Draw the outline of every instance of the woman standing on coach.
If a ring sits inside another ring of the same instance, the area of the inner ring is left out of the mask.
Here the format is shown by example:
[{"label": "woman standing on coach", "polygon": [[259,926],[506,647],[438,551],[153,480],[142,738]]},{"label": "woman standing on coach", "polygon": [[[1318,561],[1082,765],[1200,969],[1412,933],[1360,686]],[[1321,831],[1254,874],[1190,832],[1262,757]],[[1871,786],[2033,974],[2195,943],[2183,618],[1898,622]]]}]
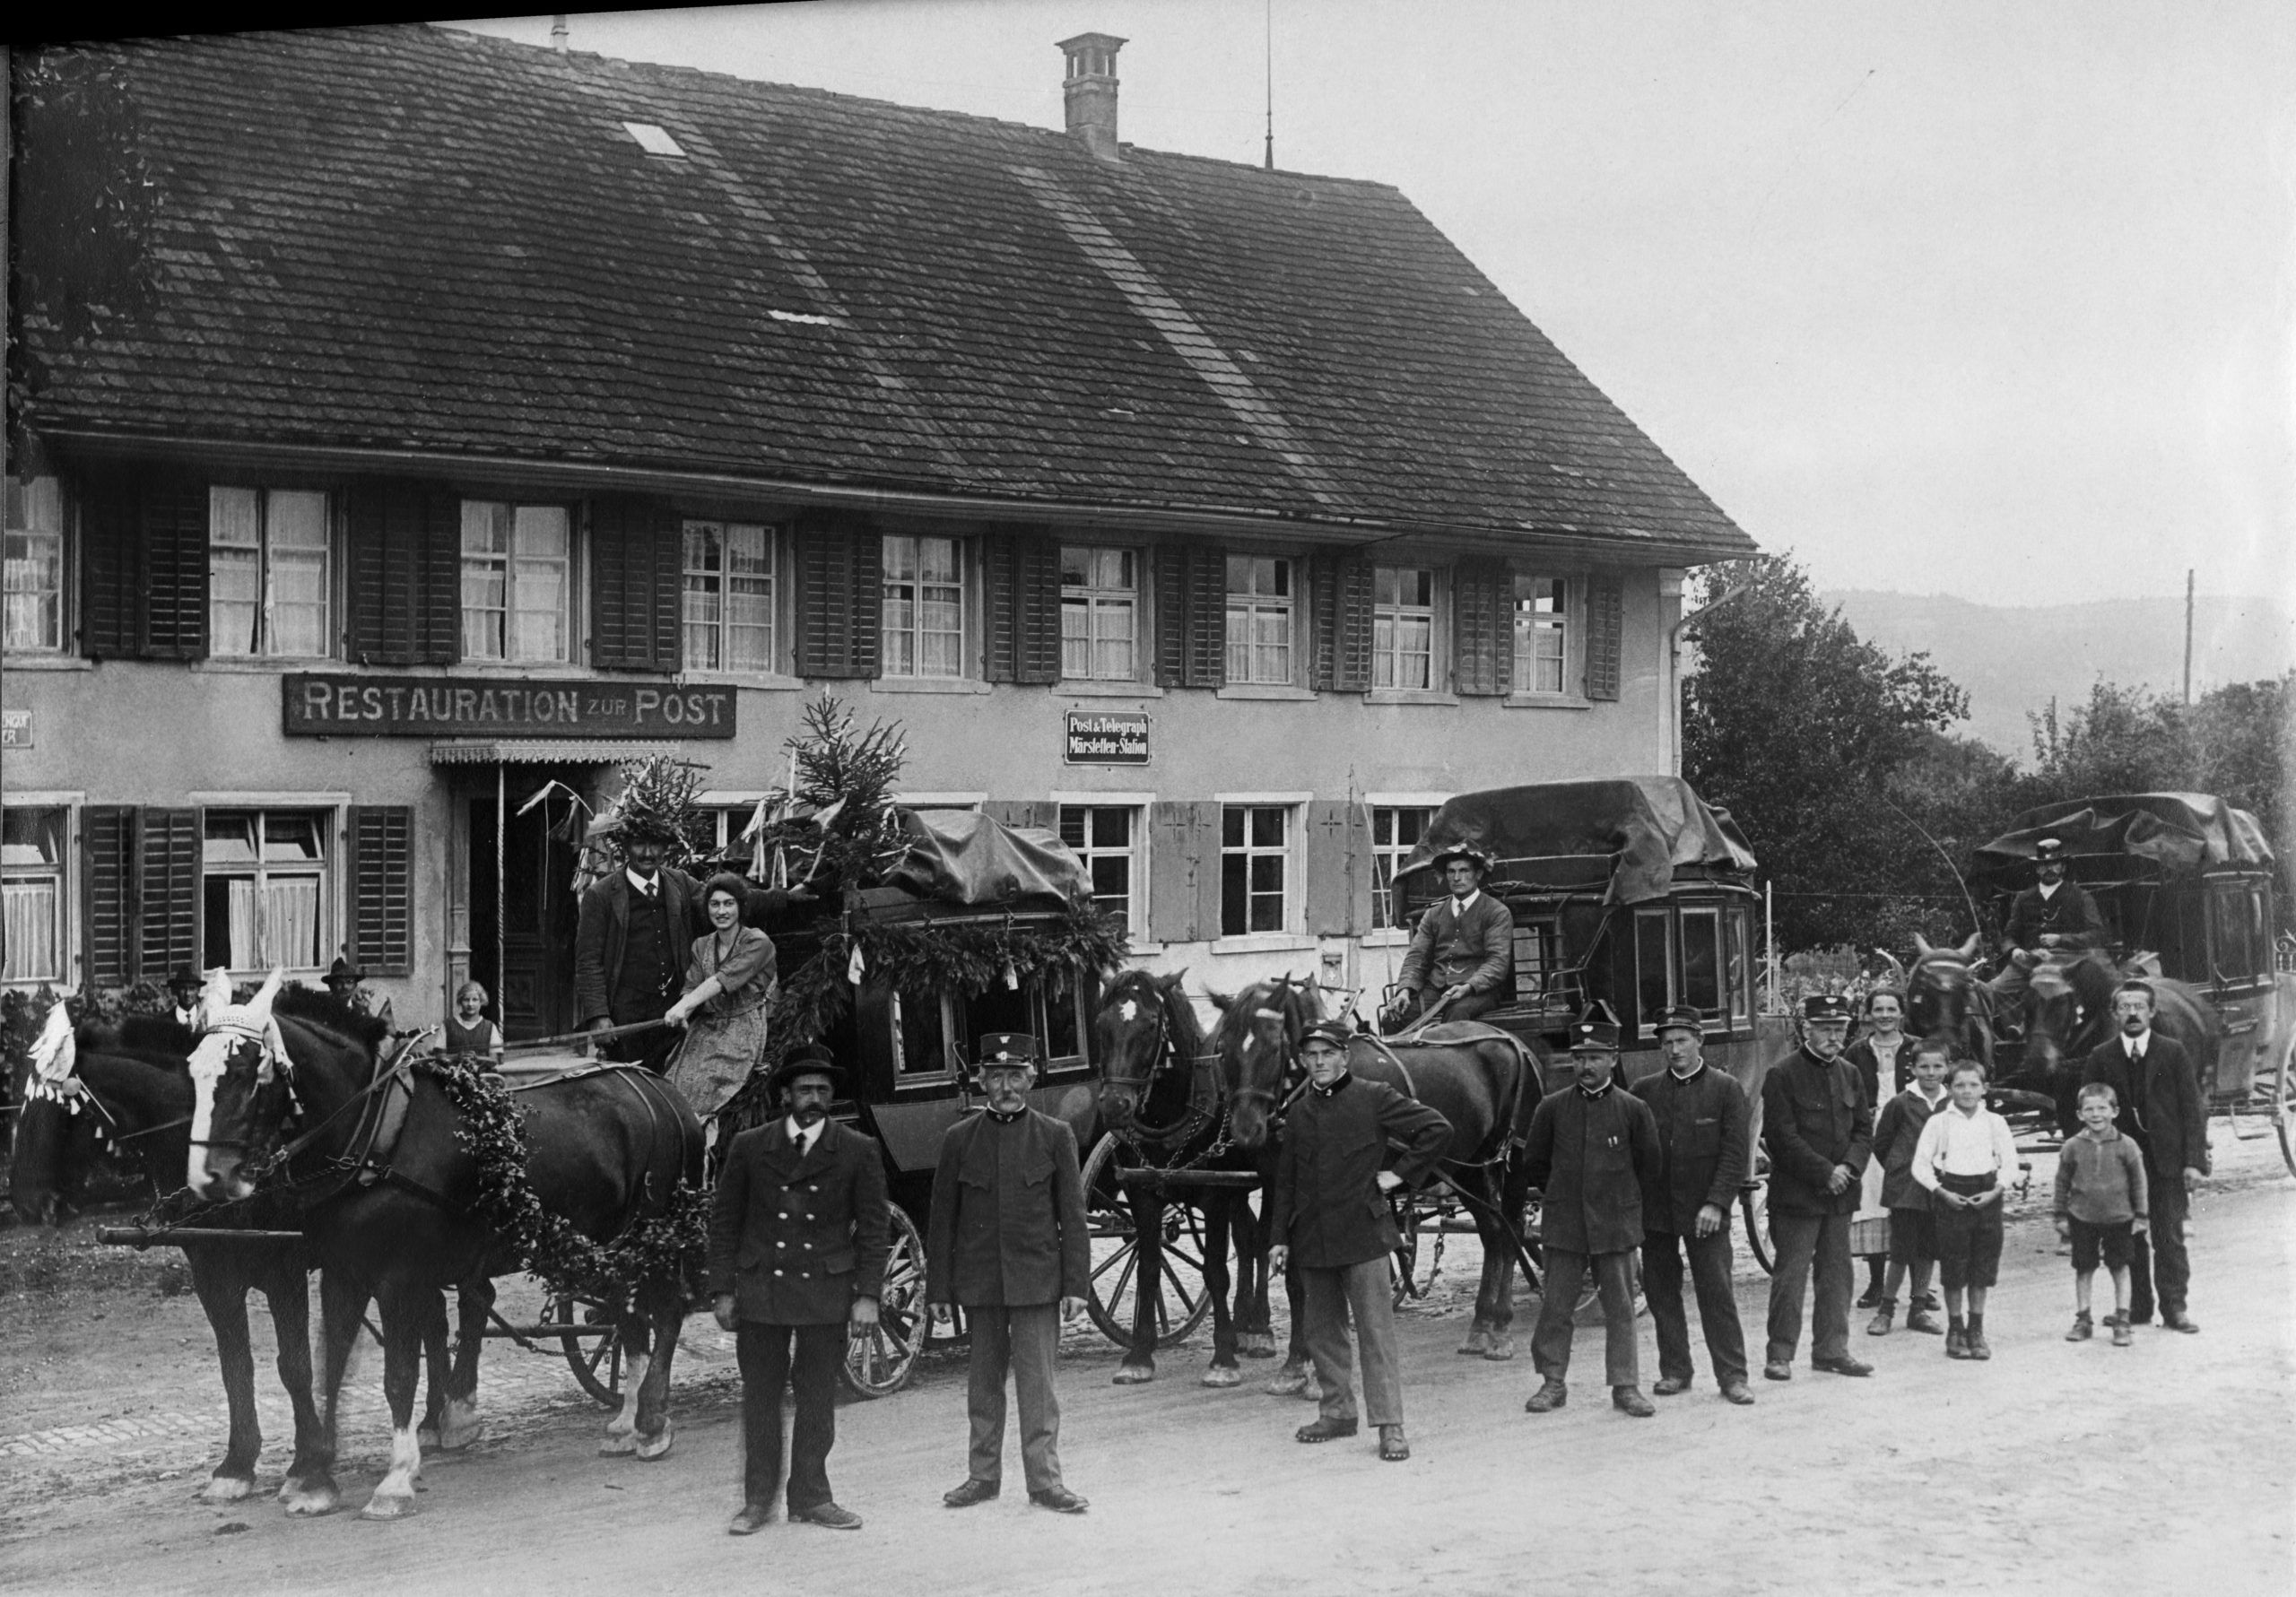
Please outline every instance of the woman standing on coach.
[{"label": "woman standing on coach", "polygon": [[689,1028],[665,1073],[700,1116],[711,1116],[744,1083],[765,1051],[769,1005],[778,987],[776,947],[764,932],[741,924],[741,912],[749,885],[737,874],[726,871],[711,877],[703,890],[703,907],[713,930],[692,942],[682,995],[664,1015],[667,1025]]}]

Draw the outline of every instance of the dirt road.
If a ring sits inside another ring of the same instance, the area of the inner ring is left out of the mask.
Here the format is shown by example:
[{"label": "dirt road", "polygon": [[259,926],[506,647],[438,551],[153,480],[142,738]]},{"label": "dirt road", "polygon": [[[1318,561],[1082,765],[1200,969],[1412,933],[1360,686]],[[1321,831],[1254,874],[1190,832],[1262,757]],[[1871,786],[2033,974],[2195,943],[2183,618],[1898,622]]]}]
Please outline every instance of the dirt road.
[{"label": "dirt road", "polygon": [[[2065,1343],[2071,1272],[2033,1203],[2013,1228],[1986,1366],[1946,1361],[1935,1337],[1855,1338],[1880,1373],[1857,1382],[1798,1372],[1790,1385],[1756,1381],[1757,1408],[1721,1404],[1708,1377],[1643,1423],[1613,1413],[1599,1384],[1599,1332],[1582,1332],[1571,1406],[1543,1419],[1522,1413],[1532,1370],[1454,1357],[1464,1321],[1452,1309],[1409,1314],[1404,1331],[1413,1461],[1383,1466],[1366,1443],[1300,1448],[1290,1437],[1310,1407],[1259,1393],[1260,1364],[1238,1392],[1198,1386],[1202,1351],[1182,1349],[1149,1388],[1112,1387],[1115,1350],[1083,1339],[1064,1367],[1064,1466],[1094,1507],[1075,1519],[1029,1508],[1022,1493],[959,1514],[937,1501],[963,1474],[964,1393],[953,1362],[892,1400],[845,1406],[831,1472],[841,1500],[868,1521],[854,1536],[779,1523],[744,1543],[722,1534],[737,1493],[734,1387],[708,1350],[679,1388],[677,1450],[657,1465],[594,1457],[596,1410],[524,1389],[512,1364],[483,1394],[495,1433],[470,1453],[430,1461],[422,1515],[400,1524],[287,1520],[264,1498],[221,1509],[191,1501],[218,1431],[142,1449],[134,1436],[65,1458],[8,1454],[11,1436],[55,1436],[55,1404],[102,1405],[100,1355],[49,1326],[37,1360],[26,1358],[17,1323],[0,1332],[0,1587],[40,1592],[701,1592],[1333,1593],[1601,1590],[1604,1593],[2147,1592],[2235,1597],[2296,1590],[2296,1192],[2268,1143],[2229,1145],[2219,1132],[2221,1178],[2196,1202],[2196,1338],[2144,1327],[2133,1350]],[[110,1397],[161,1370],[196,1416],[213,1410],[213,1359],[168,1326]],[[383,1461],[371,1405],[352,1433],[345,1495],[361,1498]],[[1752,1338],[1760,1336],[1761,1277],[1745,1272],[1739,1291]]]}]

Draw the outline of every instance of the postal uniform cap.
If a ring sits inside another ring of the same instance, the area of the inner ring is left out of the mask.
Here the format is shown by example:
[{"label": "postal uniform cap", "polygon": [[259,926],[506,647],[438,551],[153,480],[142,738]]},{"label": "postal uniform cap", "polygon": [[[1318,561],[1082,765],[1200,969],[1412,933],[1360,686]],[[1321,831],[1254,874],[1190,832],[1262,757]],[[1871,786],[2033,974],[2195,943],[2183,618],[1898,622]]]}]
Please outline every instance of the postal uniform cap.
[{"label": "postal uniform cap", "polygon": [[1339,1020],[1319,1020],[1309,1024],[1303,1029],[1299,1045],[1303,1049],[1309,1041],[1320,1038],[1328,1041],[1344,1052],[1352,1036],[1352,1029],[1345,1021]]},{"label": "postal uniform cap", "polygon": [[1674,1005],[1664,1010],[1657,1020],[1657,1029],[1662,1032],[1669,1029],[1687,1029],[1694,1033],[1702,1033],[1704,1021],[1702,1013],[1696,1007],[1688,1005]]},{"label": "postal uniform cap", "polygon": [[1033,1035],[1019,1033],[988,1033],[979,1037],[977,1068],[983,1071],[1002,1066],[1027,1065],[1033,1068],[1043,1061],[1042,1046]]},{"label": "postal uniform cap", "polygon": [[1846,1023],[1852,1019],[1852,1004],[1848,997],[1841,994],[1812,994],[1805,999],[1803,1009],[1804,1019],[1811,1020],[1839,1020]]}]

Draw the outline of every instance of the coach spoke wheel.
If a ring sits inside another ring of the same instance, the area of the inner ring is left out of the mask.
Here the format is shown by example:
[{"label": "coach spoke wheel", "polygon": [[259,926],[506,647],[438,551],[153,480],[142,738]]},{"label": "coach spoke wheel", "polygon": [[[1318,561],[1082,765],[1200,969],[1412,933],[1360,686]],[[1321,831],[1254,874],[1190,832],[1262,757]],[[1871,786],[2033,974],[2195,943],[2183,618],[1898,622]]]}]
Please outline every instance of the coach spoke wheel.
[{"label": "coach spoke wheel", "polygon": [[1766,1273],[1774,1272],[1775,1260],[1767,1219],[1767,1183],[1758,1183],[1741,1189],[1739,1204],[1750,1250],[1762,1271]]},{"label": "coach spoke wheel", "polygon": [[925,1254],[921,1238],[909,1217],[899,1206],[891,1206],[889,1248],[876,1325],[848,1341],[842,1372],[847,1386],[864,1398],[877,1398],[898,1392],[910,1381],[930,1324],[925,1298]]},{"label": "coach spoke wheel", "polygon": [[2274,1074],[2274,1097],[2271,1116],[2287,1167],[2292,1176],[2296,1176],[2296,1037],[2292,1037],[2288,1046],[2283,1050]]},{"label": "coach spoke wheel", "polygon": [[[1138,1150],[1113,1133],[1103,1136],[1093,1149],[1083,1170],[1091,1251],[1088,1307],[1094,1324],[1118,1347],[1131,1348],[1138,1303],[1140,1259],[1132,1209],[1119,1177],[1124,1169],[1143,1167]],[[1201,1209],[1175,1200],[1164,1205],[1161,1232],[1161,1289],[1158,1295],[1155,1346],[1160,1349],[1176,1346],[1199,1326],[1213,1306],[1204,1279],[1205,1221]]]},{"label": "coach spoke wheel", "polygon": [[578,1383],[596,1402],[610,1409],[618,1409],[622,1402],[623,1353],[621,1331],[615,1313],[598,1303],[572,1296],[552,1296],[544,1303],[544,1323],[602,1329],[563,1332],[560,1338],[566,1359]]},{"label": "coach spoke wheel", "polygon": [[[1440,1270],[1444,1246],[1441,1210],[1433,1201],[1415,1196],[1394,1206],[1402,1245],[1390,1257],[1394,1306],[1398,1307],[1428,1296]],[[1432,1239],[1422,1243],[1422,1234]]]}]

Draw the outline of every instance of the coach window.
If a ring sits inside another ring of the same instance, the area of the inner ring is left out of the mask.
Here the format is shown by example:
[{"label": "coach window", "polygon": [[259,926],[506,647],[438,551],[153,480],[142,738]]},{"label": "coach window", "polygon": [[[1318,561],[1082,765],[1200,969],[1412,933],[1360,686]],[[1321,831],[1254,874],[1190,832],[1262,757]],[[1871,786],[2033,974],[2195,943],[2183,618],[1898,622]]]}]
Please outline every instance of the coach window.
[{"label": "coach window", "polygon": [[0,649],[11,655],[60,654],[65,645],[65,559],[62,499],[58,479],[49,475],[23,480],[11,474],[5,478],[4,628],[0,629]]},{"label": "coach window", "polygon": [[333,814],[325,811],[208,809],[204,814],[203,855],[203,946],[210,960],[251,975],[282,966],[291,972],[322,969],[327,962],[328,878]]},{"label": "coach window", "polygon": [[466,661],[561,664],[570,661],[573,574],[572,544],[568,512],[563,507],[465,500],[462,506],[461,548],[462,657]]},{"label": "coach window", "polygon": [[65,981],[66,915],[65,868],[67,811],[62,807],[10,806],[0,812],[0,985],[56,983]]},{"label": "coach window", "polygon": [[1737,1029],[1751,1023],[1752,1011],[1752,911],[1744,906],[1732,908],[1728,914],[1725,948],[1726,968],[1731,1024]]},{"label": "coach window", "polygon": [[778,529],[765,525],[691,519],[683,527],[683,658],[685,670],[759,675],[778,672],[776,624],[779,569]]},{"label": "coach window", "polygon": [[937,994],[897,994],[892,997],[892,1023],[896,1046],[895,1067],[900,1083],[946,1080],[952,1073],[945,1039],[944,1006]]},{"label": "coach window", "polygon": [[1293,643],[1297,619],[1293,561],[1284,558],[1230,555],[1226,560],[1226,631],[1225,675],[1227,683],[1290,685],[1294,683]]},{"label": "coach window", "polygon": [[1135,550],[1107,547],[1064,546],[1061,551],[1061,673],[1064,679],[1130,681],[1137,677],[1137,641],[1140,635],[1139,556]]},{"label": "coach window", "polygon": [[212,657],[320,657],[331,653],[329,619],[331,585],[328,501],[324,492],[218,486],[209,490],[209,653]]},{"label": "coach window", "polygon": [[1721,943],[1722,916],[1718,907],[1684,907],[1680,913],[1681,976],[1679,1002],[1697,1008],[1704,1017],[1719,1021],[1726,1011],[1721,986],[1724,964]]},{"label": "coach window", "polygon": [[1653,1031],[1657,1018],[1675,1002],[1673,963],[1671,959],[1669,914],[1664,909],[1638,912],[1635,922],[1636,933],[1638,1027],[1645,1035]]},{"label": "coach window", "polygon": [[1559,922],[1556,917],[1517,916],[1514,924],[1513,940],[1515,999],[1519,1004],[1543,1009],[1556,999],[1554,985],[1560,958]]}]

